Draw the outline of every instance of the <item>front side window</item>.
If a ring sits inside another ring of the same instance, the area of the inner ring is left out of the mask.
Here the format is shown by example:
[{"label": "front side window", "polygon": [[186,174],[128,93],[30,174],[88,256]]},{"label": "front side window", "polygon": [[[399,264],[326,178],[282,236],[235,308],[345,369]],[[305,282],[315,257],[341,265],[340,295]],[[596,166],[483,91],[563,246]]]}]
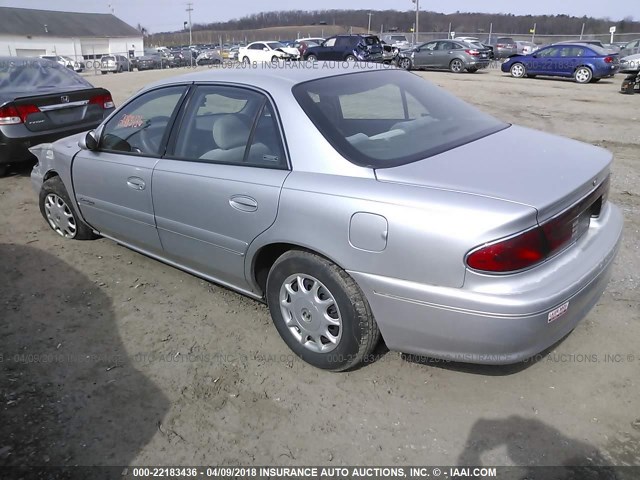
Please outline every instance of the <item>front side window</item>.
[{"label": "front side window", "polygon": [[100,150],[112,152],[124,152],[134,154],[157,156],[162,155],[161,148],[169,127],[170,121],[179,105],[181,99],[186,90],[185,86],[174,86],[160,89],[145,93],[132,101],[115,114],[104,127],[99,146]]},{"label": "front side window", "polygon": [[278,126],[274,112],[265,96],[252,90],[242,88],[212,85],[199,87],[191,98],[177,134],[176,147],[172,157],[183,160],[210,162],[269,168],[285,168],[286,163]]},{"label": "front side window", "polygon": [[334,47],[336,42],[336,37],[328,39],[323,43],[323,46],[328,47]]},{"label": "front side window", "polygon": [[408,72],[397,70],[375,70],[318,79],[296,85],[293,89],[293,94],[305,112],[324,137],[348,160],[358,165],[376,168],[387,168],[417,161],[498,132],[509,126],[480,111],[415,75]]}]

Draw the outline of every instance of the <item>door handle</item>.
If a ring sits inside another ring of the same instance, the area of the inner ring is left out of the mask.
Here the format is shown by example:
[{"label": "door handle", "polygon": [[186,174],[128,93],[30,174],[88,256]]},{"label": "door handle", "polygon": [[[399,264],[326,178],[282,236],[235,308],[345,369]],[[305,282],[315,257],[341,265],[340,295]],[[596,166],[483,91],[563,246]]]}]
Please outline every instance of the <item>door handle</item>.
[{"label": "door handle", "polygon": [[127,180],[127,186],[135,190],[144,190],[146,186],[144,180],[138,177],[129,177]]},{"label": "door handle", "polygon": [[235,195],[230,198],[229,201],[230,206],[238,210],[246,212],[253,212],[258,209],[258,205],[257,201],[253,198],[248,196],[240,195]]}]

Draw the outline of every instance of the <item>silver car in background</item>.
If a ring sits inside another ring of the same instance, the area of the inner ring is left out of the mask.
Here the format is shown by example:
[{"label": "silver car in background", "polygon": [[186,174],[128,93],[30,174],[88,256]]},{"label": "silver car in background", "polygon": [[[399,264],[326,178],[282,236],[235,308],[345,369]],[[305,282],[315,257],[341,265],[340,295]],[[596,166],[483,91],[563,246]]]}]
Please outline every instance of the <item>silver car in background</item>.
[{"label": "silver car in background", "polygon": [[406,70],[417,69],[447,69],[454,73],[461,73],[465,71],[472,73],[488,67],[491,59],[490,50],[479,44],[472,44],[468,42],[457,40],[440,39],[427,42],[408,50],[402,51],[398,54],[396,62],[399,67]]},{"label": "silver car in background", "polygon": [[524,41],[516,41],[517,48],[517,52],[518,54],[527,55],[532,53],[538,50],[540,47],[536,44],[532,42]]},{"label": "silver car in background", "polygon": [[101,57],[100,64],[100,68],[102,75],[110,72],[115,73],[120,73],[131,70],[130,63],[127,57],[120,55],[106,55]]},{"label": "silver car in background", "polygon": [[519,362],[551,346],[569,333],[597,302],[606,286],[622,233],[622,214],[608,199],[611,153],[598,147],[504,123],[472,107],[416,75],[401,69],[364,64],[315,69],[265,67],[198,72],[166,79],[146,87],[112,114],[97,130],[32,149],[39,159],[31,175],[44,219],[57,234],[70,239],[90,239],[101,235],[152,257],[267,303],[278,334],[297,355],[316,367],[342,371],[369,359],[381,335],[391,350],[466,362],[499,364]]}]

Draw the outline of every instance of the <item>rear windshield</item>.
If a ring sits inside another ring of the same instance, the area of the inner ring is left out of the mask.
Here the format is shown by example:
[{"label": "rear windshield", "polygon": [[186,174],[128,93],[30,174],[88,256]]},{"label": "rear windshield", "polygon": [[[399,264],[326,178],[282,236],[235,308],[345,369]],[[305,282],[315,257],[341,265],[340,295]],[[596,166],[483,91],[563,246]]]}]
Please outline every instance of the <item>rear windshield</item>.
[{"label": "rear windshield", "polygon": [[379,38],[374,36],[371,36],[367,37],[363,37],[363,39],[366,45],[370,46],[372,45],[376,45],[380,43],[380,40],[378,39]]},{"label": "rear windshield", "polygon": [[497,39],[497,43],[506,44],[515,44],[515,42],[513,38],[509,37],[502,37]]},{"label": "rear windshield", "polygon": [[93,86],[70,69],[52,61],[36,59],[0,59],[0,93],[32,93],[37,89],[69,89],[89,88]]},{"label": "rear windshield", "polygon": [[417,161],[435,155],[494,133],[509,126],[478,110],[416,75],[405,71],[393,69],[383,70],[378,69],[318,79],[296,85],[293,89],[293,94],[307,115],[332,146],[346,158],[357,165],[379,168],[393,167]]}]

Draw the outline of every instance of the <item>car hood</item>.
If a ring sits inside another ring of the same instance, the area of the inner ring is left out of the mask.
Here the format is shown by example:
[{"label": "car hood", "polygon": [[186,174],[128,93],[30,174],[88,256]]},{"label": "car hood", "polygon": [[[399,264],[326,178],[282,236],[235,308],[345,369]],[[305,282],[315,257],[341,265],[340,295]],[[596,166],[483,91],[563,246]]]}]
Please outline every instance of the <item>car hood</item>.
[{"label": "car hood", "polygon": [[541,221],[568,207],[590,192],[608,176],[613,154],[604,149],[573,140],[518,126],[512,126],[494,134],[424,160],[397,167],[376,170],[376,176],[379,181],[414,185],[488,197],[529,206],[538,210],[538,216]]}]

